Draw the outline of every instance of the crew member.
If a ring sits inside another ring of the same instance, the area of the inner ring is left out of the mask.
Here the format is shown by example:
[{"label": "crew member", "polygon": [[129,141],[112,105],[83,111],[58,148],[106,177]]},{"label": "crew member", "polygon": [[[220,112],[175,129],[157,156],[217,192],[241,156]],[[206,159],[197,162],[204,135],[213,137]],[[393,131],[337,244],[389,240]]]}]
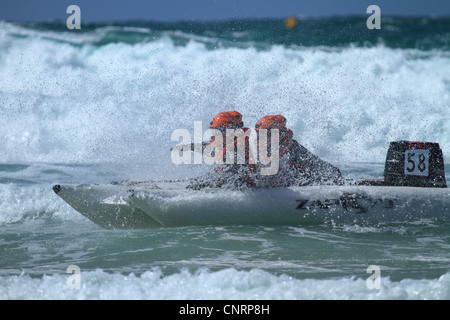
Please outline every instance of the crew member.
[{"label": "crew member", "polygon": [[[267,151],[271,152],[271,129],[277,129],[279,133],[279,170],[275,175],[269,176],[264,176],[258,175],[256,186],[297,186],[327,184],[343,184],[344,180],[339,169],[308,151],[305,147],[299,144],[293,137],[293,131],[286,127],[286,118],[279,114],[277,115],[270,115],[262,117],[256,124],[255,128],[258,134],[258,139],[267,139]],[[267,129],[267,137],[261,135],[259,129]]]},{"label": "crew member", "polygon": [[[192,189],[200,189],[206,187],[228,187],[236,189],[244,187],[250,187],[254,186],[254,175],[255,165],[250,163],[250,154],[248,128],[244,127],[242,119],[242,114],[236,111],[230,111],[217,114],[212,120],[210,124],[210,129],[216,129],[220,131],[222,135],[220,139],[213,137],[210,142],[211,147],[215,148],[216,165],[213,171],[201,177],[192,180],[188,187]],[[244,147],[244,155],[245,159],[241,159],[239,153],[239,146],[242,143]],[[233,163],[227,162],[227,154],[233,152]],[[241,133],[237,135],[233,134],[229,135],[232,131]],[[222,146],[217,145],[222,142]]]}]

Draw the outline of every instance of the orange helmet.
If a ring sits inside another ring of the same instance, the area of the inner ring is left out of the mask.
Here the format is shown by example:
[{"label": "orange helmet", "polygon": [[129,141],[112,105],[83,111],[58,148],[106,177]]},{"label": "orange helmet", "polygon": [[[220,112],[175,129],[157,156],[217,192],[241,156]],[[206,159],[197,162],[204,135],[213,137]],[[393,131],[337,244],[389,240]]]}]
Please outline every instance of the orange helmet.
[{"label": "orange helmet", "polygon": [[243,127],[242,116],[243,115],[236,111],[230,111],[228,112],[223,112],[216,115],[212,120],[210,124],[210,128],[239,128]]},{"label": "orange helmet", "polygon": [[259,129],[268,129],[266,130],[274,129],[278,129],[279,131],[280,137],[280,141],[283,142],[287,143],[293,138],[293,134],[292,130],[286,128],[286,118],[279,114],[277,115],[270,115],[262,117],[262,118],[256,123],[255,128],[258,132]]},{"label": "orange helmet", "polygon": [[279,114],[277,115],[271,115],[262,117],[261,120],[256,123],[255,128],[256,129],[274,129],[285,130],[286,128],[286,118]]}]

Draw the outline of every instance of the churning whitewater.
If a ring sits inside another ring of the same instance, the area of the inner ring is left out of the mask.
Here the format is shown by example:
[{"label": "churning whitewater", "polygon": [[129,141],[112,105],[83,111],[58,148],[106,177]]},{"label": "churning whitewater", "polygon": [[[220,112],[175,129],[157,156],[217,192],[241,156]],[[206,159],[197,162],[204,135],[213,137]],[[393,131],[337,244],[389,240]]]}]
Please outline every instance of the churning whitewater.
[{"label": "churning whitewater", "polygon": [[[322,223],[290,226],[214,226],[163,228],[144,230],[103,230],[77,212],[53,193],[52,186],[57,183],[104,184],[119,180],[180,179],[197,176],[209,168],[205,165],[176,165],[171,162],[172,132],[178,128],[194,132],[194,121],[202,121],[205,131],[212,117],[220,111],[239,110],[246,126],[251,127],[265,114],[283,114],[296,139],[310,151],[340,168],[344,176],[351,179],[382,177],[386,152],[391,141],[405,140],[438,142],[442,148],[448,182],[450,151],[450,39],[448,18],[387,18],[377,36],[367,31],[364,18],[300,19],[296,29],[286,31],[281,20],[250,20],[215,23],[141,23],[87,25],[79,31],[68,31],[64,23],[20,24],[0,21],[0,151],[0,266],[0,299],[450,299],[450,244],[448,211],[440,213],[440,217],[409,222],[338,222],[330,219]],[[381,280],[377,288],[371,287],[369,266],[378,266]],[[70,266],[79,267],[79,287],[73,285],[74,274]],[[412,27],[419,24],[424,31],[418,36]],[[322,37],[313,36],[318,29]]]}]

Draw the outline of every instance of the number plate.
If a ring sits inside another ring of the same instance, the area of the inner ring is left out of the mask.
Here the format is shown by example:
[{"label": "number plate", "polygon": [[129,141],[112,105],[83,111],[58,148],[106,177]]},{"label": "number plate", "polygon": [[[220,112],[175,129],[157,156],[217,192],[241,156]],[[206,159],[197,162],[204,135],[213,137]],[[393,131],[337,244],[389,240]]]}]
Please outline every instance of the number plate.
[{"label": "number plate", "polygon": [[405,151],[405,162],[404,173],[405,175],[428,176],[429,170],[429,154],[430,154],[429,150],[419,149],[411,149]]}]

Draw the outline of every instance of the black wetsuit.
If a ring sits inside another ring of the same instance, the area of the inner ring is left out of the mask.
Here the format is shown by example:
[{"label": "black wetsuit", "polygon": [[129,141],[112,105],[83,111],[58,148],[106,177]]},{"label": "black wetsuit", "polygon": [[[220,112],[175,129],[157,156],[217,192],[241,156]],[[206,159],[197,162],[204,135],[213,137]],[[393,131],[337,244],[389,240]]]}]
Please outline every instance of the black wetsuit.
[{"label": "black wetsuit", "polygon": [[313,154],[303,146],[299,144],[296,140],[292,139],[289,147],[290,159],[295,165],[303,168],[308,179],[310,185],[337,184],[342,184],[345,182],[339,169],[327,162],[321,159],[317,156]]},{"label": "black wetsuit", "polygon": [[198,190],[204,188],[223,188],[238,189],[258,187],[279,186],[287,187],[292,186],[322,185],[339,185],[344,184],[344,180],[339,169],[315,155],[299,144],[296,140],[292,139],[289,146],[289,154],[288,159],[293,165],[294,171],[286,170],[280,170],[274,178],[277,182],[274,184],[266,183],[272,176],[260,176],[257,164],[256,168],[248,165],[232,164],[226,164],[218,165],[210,172],[197,178],[192,179],[186,188]]}]

